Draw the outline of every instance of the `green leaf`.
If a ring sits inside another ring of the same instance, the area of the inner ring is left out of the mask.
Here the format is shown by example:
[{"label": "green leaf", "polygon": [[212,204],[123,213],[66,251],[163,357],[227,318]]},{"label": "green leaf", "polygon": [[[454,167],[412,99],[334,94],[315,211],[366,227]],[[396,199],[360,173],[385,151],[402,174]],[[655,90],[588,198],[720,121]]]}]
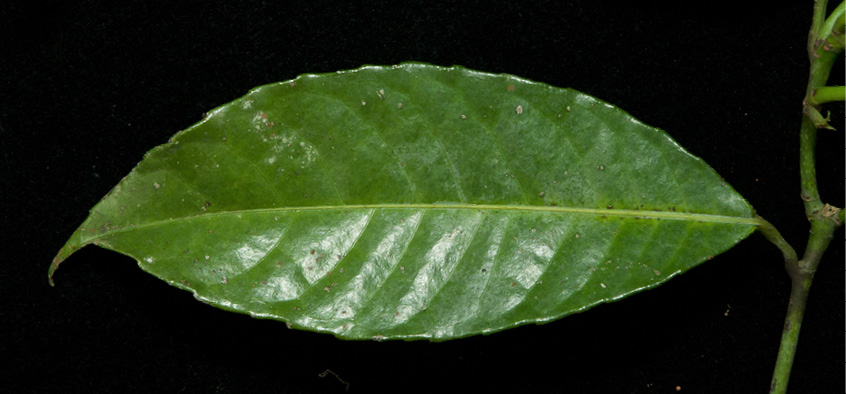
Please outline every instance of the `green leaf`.
[{"label": "green leaf", "polygon": [[331,74],[311,75],[256,88],[247,95],[210,112],[206,118],[155,149],[99,203],[54,259],[50,272],[77,249],[92,243],[131,256],[144,270],[177,287],[192,291],[199,300],[229,310],[286,321],[293,327],[331,333],[349,339],[448,339],[493,332],[526,323],[550,321],[657,285],[726,250],[750,234],[759,223],[752,208],[705,163],[682,149],[666,133],[641,123],[619,109],[584,94],[510,76],[408,62],[399,66],[369,67]]}]

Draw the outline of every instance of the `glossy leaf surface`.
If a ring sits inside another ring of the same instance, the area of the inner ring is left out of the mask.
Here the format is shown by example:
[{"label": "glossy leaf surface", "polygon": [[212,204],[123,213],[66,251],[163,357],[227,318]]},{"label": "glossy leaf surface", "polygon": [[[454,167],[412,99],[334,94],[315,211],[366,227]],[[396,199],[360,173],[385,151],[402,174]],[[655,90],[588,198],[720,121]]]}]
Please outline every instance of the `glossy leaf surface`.
[{"label": "glossy leaf surface", "polygon": [[490,332],[530,322],[546,322],[659,284],[736,244],[756,228],[753,208],[702,161],[686,152],[662,131],[643,124],[613,106],[573,90],[556,88],[511,76],[411,63],[302,77],[261,87],[209,113],[206,118],[148,153],[140,164],[100,202],[55,258],[49,274],[74,251],[91,243],[134,257],[141,268],[217,307],[285,321],[294,327],[332,333],[343,338],[447,339]]}]

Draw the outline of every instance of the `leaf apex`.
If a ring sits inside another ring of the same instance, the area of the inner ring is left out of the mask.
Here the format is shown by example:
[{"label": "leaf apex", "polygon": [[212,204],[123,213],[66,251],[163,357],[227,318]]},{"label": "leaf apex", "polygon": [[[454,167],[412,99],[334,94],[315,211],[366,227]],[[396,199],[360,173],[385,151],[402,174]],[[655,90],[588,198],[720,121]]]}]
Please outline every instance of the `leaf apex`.
[{"label": "leaf apex", "polygon": [[51,287],[55,287],[55,283],[53,279],[53,276],[59,265],[79,249],[81,247],[75,247],[68,243],[61,248],[57,254],[53,259],[48,269],[48,281]]}]

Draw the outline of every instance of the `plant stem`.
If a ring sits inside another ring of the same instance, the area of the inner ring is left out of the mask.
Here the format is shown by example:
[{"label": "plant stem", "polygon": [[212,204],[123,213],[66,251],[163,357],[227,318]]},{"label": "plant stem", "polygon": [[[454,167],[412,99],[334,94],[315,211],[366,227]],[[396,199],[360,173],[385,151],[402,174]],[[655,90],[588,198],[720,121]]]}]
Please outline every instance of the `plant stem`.
[{"label": "plant stem", "polygon": [[794,264],[798,264],[798,257],[795,251],[789,243],[785,240],[774,226],[759,216],[756,217],[762,222],[758,227],[758,231],[782,251],[786,266]]},{"label": "plant stem", "polygon": [[786,261],[785,266],[791,278],[792,288],[776,365],[771,383],[770,392],[780,394],[786,393],[788,382],[794,359],[807,299],[814,275],[823,253],[832,239],[834,231],[836,227],[834,222],[829,220],[816,220],[811,223],[811,233],[808,246],[802,260],[797,261]]},{"label": "plant stem", "polygon": [[842,101],[846,101],[846,86],[825,86],[819,88],[815,90],[812,97],[815,104],[822,104],[830,102]]},{"label": "plant stem", "polygon": [[827,0],[816,0],[808,44],[809,56],[811,64],[809,80],[803,105],[803,117],[800,132],[800,161],[801,197],[804,202],[806,215],[811,225],[809,240],[803,258],[797,261],[789,257],[779,242],[787,243],[779,236],[771,240],[773,228],[769,236],[764,225],[760,226],[762,232],[785,253],[785,267],[791,279],[792,288],[776,365],[770,387],[770,393],[785,394],[794,359],[806,303],[815,272],[836,228],[841,226],[843,221],[843,211],[822,202],[818,191],[815,167],[815,153],[817,128],[831,128],[818,110],[821,103],[843,98],[843,88],[825,87],[834,61],[843,49],[843,45],[831,45],[828,39],[841,37],[845,2],[840,4],[829,20],[825,19]]}]

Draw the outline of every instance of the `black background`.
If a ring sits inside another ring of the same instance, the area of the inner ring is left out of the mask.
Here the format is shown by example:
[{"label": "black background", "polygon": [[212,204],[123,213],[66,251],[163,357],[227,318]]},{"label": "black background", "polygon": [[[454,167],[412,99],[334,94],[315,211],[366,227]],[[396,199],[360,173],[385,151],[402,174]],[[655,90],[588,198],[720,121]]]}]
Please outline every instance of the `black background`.
[{"label": "black background", "polygon": [[[301,75],[413,60],[512,74],[557,86],[571,87],[617,105],[645,123],[667,130],[680,144],[712,165],[801,251],[808,233],[798,189],[798,132],[808,67],[805,45],[813,7],[811,0],[779,3],[688,1],[668,3],[642,1],[452,2],[392,2],[365,4],[330,2],[73,1],[54,4],[34,2],[5,4],[0,21],[0,146],[2,150],[3,257],[0,261],[0,360],[0,392],[342,393],[346,386],[333,376],[317,376],[328,368],[349,384],[349,392],[677,393],[766,393],[777,351],[789,289],[779,252],[757,234],[720,256],[654,290],[551,323],[448,342],[346,342],[327,335],[288,330],[284,324],[217,310],[139,270],[130,258],[93,247],[82,250],[62,266],[51,289],[45,276],[51,259],[94,204],[140,161],[144,153],[200,119],[204,112],[243,95],[252,87]],[[820,268],[811,295],[790,387],[793,393],[842,392],[844,379],[843,233],[840,229]],[[818,172],[824,200],[843,206],[843,105],[830,105],[838,132],[820,132]],[[831,83],[843,83],[843,60],[836,64]]]}]

